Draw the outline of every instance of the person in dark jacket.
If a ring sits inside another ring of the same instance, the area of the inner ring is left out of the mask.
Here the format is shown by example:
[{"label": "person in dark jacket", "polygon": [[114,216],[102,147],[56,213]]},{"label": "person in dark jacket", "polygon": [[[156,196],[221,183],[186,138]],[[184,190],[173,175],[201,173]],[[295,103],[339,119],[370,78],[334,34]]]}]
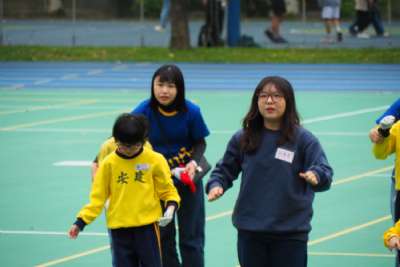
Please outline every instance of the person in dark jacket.
[{"label": "person in dark jacket", "polygon": [[307,266],[307,244],[313,212],[312,206],[315,192],[328,191],[332,182],[333,171],[317,138],[311,133],[300,125],[299,117],[297,112],[294,93],[291,84],[284,78],[273,76],[262,79],[254,91],[250,108],[243,120],[242,129],[236,132],[229,141],[224,155],[213,170],[206,186],[209,201],[214,201],[220,197],[230,188],[241,172],[240,189],[231,220],[238,231],[237,251],[241,267],[257,267],[261,266],[280,267],[302,267]]}]

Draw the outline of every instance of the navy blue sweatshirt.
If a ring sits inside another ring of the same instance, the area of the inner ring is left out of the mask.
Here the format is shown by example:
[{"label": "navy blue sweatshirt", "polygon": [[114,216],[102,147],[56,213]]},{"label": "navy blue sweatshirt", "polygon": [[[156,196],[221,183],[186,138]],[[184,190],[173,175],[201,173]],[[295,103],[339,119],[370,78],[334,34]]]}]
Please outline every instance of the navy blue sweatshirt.
[{"label": "navy blue sweatshirt", "polygon": [[[296,131],[294,142],[278,146],[279,131],[264,129],[260,147],[253,154],[243,153],[240,149],[240,138],[243,133],[242,129],[235,133],[229,142],[225,153],[212,172],[206,186],[206,192],[218,185],[223,186],[224,192],[232,186],[235,179],[242,173],[239,193],[232,217],[234,226],[240,230],[256,231],[284,238],[292,238],[302,240],[308,240],[308,234],[311,229],[311,220],[313,213],[312,204],[315,192],[325,191],[329,189],[332,181],[333,171],[330,167],[324,152],[317,138],[304,128],[298,127]],[[312,170],[316,175],[319,181],[318,185],[313,186],[300,177],[298,173],[307,171]]]}]

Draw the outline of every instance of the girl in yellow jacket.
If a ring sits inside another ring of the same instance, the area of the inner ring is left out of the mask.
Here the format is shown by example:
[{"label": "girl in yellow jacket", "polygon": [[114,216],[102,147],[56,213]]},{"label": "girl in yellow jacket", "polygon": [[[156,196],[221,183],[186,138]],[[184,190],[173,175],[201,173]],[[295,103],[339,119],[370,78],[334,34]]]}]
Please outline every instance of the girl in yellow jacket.
[{"label": "girl in yellow jacket", "polygon": [[[168,164],[162,155],[144,146],[147,129],[147,121],[143,116],[124,113],[118,117],[113,128],[113,133],[117,146],[117,150],[113,152],[104,159],[99,168],[94,179],[90,195],[90,202],[77,214],[77,219],[69,231],[69,237],[75,239],[85,226],[93,221],[102,212],[105,202],[109,198],[109,205],[106,216],[107,226],[111,231],[111,236],[113,259],[115,266],[140,266],[148,266],[161,267],[161,260],[159,240],[159,226],[166,226],[172,219],[180,201],[177,191],[173,184]],[[160,200],[166,203],[166,210],[163,216]]]},{"label": "girl in yellow jacket", "polygon": [[386,116],[380,121],[378,140],[374,143],[373,150],[374,155],[378,159],[386,159],[390,155],[395,154],[395,166],[394,170],[395,184],[396,196],[395,205],[394,218],[397,223],[386,231],[383,236],[384,241],[384,245],[390,249],[399,249],[400,247],[400,178],[400,121],[398,121],[392,125],[395,120],[394,116]]}]

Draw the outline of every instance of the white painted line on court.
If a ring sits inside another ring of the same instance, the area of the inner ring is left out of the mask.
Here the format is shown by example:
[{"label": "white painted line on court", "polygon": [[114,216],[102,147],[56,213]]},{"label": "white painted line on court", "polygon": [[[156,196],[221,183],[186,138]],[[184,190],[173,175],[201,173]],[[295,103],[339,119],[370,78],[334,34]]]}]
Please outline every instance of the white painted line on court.
[{"label": "white painted line on court", "polygon": [[339,113],[331,115],[323,116],[310,119],[305,119],[307,120],[302,121],[302,124],[307,124],[311,123],[325,121],[340,118],[349,117],[362,114],[368,113],[385,110],[389,107],[387,104],[386,106],[382,106],[378,107],[370,108],[363,109],[350,112]]},{"label": "white painted line on court", "polygon": [[371,171],[357,175],[352,176],[334,181],[332,184],[332,186],[353,182],[353,181],[358,180],[363,178],[368,177],[384,172],[388,171],[393,169],[394,165],[391,165],[386,167]]},{"label": "white painted line on court", "polygon": [[[368,132],[326,132],[312,131],[313,134],[317,136],[353,136],[355,137],[366,136],[364,137],[368,136]],[[211,130],[211,134],[232,134],[236,132],[238,130]]]},{"label": "white painted line on court", "polygon": [[317,256],[344,256],[349,257],[347,256],[356,257],[391,257],[389,258],[395,257],[395,254],[391,254],[387,253],[388,254],[376,253],[357,253],[339,252],[308,252],[308,255]]},{"label": "white painted line on court", "polygon": [[74,106],[84,105],[88,105],[97,103],[97,101],[95,100],[84,100],[80,101],[76,101],[63,104],[53,105],[39,106],[21,109],[6,111],[0,112],[0,115],[7,115],[12,114],[29,112],[36,111],[48,110],[52,109],[56,109]]},{"label": "white painted line on court", "polygon": [[69,167],[86,167],[91,166],[92,162],[93,161],[59,161],[61,162],[57,162],[53,163],[54,166]]},{"label": "white painted line on court", "polygon": [[98,75],[104,73],[104,70],[100,69],[92,69],[94,70],[90,70],[87,74],[87,75],[92,76]]},{"label": "white painted line on court", "polygon": [[91,132],[96,133],[110,133],[111,135],[111,130],[109,129],[96,129],[84,128],[80,128],[76,129],[76,128],[71,129],[53,128],[19,128],[21,129],[16,129],[13,131],[20,132],[38,132],[43,133],[43,132],[47,133],[52,132],[73,133],[71,132],[82,133],[87,133]]},{"label": "white painted line on court", "polygon": [[125,110],[117,110],[109,112],[104,112],[89,114],[79,116],[75,116],[63,118],[53,119],[43,121],[39,121],[35,122],[16,125],[5,127],[0,128],[0,131],[12,131],[21,128],[26,128],[40,125],[44,125],[63,122],[81,120],[89,119],[111,115],[118,114],[124,112],[128,112]]},{"label": "white painted line on court", "polygon": [[124,70],[128,69],[129,66],[125,64],[121,64],[119,65],[118,65],[112,68],[112,71],[117,71]]},{"label": "white painted line on court", "polygon": [[206,220],[206,221],[210,221],[220,218],[232,215],[233,210],[232,212],[232,210],[223,212],[213,215],[207,217]]},{"label": "white painted line on court", "polygon": [[348,228],[329,235],[324,237],[313,240],[308,242],[308,246],[312,246],[320,243],[346,235],[353,232],[358,231],[373,225],[380,223],[384,221],[392,219],[391,215],[388,215],[368,222],[363,224],[351,227]]},{"label": "white painted line on court", "polygon": [[79,75],[77,74],[68,74],[63,76],[62,75],[61,80],[71,80],[78,79],[79,77]]},{"label": "white painted line on court", "polygon": [[[0,236],[1,234],[14,235],[42,235],[61,236],[68,236],[67,232],[47,231],[34,231],[16,230],[0,230]],[[104,232],[105,233],[93,232],[82,232],[78,235],[91,236],[108,236],[108,233]]]},{"label": "white painted line on court", "polygon": [[53,79],[44,79],[36,81],[32,84],[36,85],[40,85],[49,83],[53,81]]},{"label": "white painted line on court", "polygon": [[52,261],[42,264],[37,265],[34,267],[46,267],[55,265],[66,262],[72,260],[82,257],[86,256],[100,252],[105,251],[103,250],[107,250],[111,247],[109,245],[105,245],[107,246],[104,246],[90,250],[80,253],[76,254],[66,257],[56,260]]}]

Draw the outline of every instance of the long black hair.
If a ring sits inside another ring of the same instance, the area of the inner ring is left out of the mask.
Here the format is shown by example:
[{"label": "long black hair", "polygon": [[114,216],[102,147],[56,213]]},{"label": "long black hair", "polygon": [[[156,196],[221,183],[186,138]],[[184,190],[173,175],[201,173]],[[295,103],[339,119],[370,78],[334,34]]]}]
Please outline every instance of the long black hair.
[{"label": "long black hair", "polygon": [[262,79],[257,86],[253,94],[251,105],[248,112],[242,121],[243,133],[241,140],[241,148],[244,152],[249,153],[255,152],[261,143],[262,132],[264,128],[264,120],[258,109],[258,97],[263,88],[267,85],[270,84],[274,85],[277,90],[282,94],[286,102],[286,107],[283,116],[281,120],[280,129],[281,136],[278,140],[278,146],[288,142],[294,142],[295,128],[300,125],[300,119],[296,107],[294,91],[290,82],[283,78],[278,76],[270,76]]},{"label": "long black hair", "polygon": [[185,102],[185,87],[183,75],[180,69],[175,65],[170,64],[166,64],[158,68],[153,75],[151,83],[151,92],[150,105],[153,110],[157,110],[161,106],[155,97],[154,92],[154,82],[157,76],[159,80],[161,82],[174,83],[177,89],[177,94],[175,99],[167,108],[179,111],[186,111],[187,109]]}]

